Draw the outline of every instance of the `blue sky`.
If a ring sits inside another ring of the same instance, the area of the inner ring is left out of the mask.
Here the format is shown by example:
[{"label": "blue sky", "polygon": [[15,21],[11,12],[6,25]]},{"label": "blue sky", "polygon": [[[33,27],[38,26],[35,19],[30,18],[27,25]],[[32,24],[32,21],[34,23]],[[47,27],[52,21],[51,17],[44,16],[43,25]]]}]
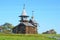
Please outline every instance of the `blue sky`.
[{"label": "blue sky", "polygon": [[[32,13],[32,11],[36,11],[34,13],[34,18],[39,24],[38,29],[38,33],[41,33],[51,29],[55,29],[53,30],[57,31],[58,35],[60,33],[59,28],[60,30],[60,0],[0,0],[0,25],[1,25],[7,22],[10,23],[11,23],[15,26],[20,23],[19,22],[20,18],[17,16],[21,15],[23,8],[23,4],[27,5],[26,6],[25,9],[26,7],[27,15],[31,16],[29,18],[31,17]],[[40,27],[39,28],[39,26],[40,26]]]}]

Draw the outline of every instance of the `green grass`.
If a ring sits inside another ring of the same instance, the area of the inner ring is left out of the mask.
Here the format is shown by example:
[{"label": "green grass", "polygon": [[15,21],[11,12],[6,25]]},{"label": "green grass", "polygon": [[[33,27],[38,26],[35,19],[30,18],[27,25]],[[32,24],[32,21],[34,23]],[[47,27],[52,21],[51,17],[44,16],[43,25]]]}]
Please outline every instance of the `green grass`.
[{"label": "green grass", "polygon": [[49,38],[49,36],[55,36],[60,37],[60,35],[50,34],[2,34],[1,32],[0,36],[0,40],[57,40],[54,38]]}]

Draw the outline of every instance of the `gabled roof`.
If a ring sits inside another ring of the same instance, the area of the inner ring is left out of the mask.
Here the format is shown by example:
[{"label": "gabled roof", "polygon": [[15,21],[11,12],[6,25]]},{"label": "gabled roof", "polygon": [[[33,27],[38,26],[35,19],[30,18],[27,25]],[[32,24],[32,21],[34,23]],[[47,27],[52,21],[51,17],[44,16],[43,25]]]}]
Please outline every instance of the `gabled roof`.
[{"label": "gabled roof", "polygon": [[36,20],[32,19],[30,19],[33,23],[37,23]]},{"label": "gabled roof", "polygon": [[24,24],[26,26],[33,26],[34,27],[31,23],[27,22],[21,22],[21,24]]}]

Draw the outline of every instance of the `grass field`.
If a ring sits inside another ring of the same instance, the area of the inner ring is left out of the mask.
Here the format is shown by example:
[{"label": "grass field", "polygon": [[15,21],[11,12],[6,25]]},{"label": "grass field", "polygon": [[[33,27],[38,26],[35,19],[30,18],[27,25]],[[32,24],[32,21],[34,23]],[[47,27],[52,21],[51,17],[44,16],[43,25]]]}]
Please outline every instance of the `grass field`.
[{"label": "grass field", "polygon": [[52,34],[0,34],[0,40],[58,40],[55,38],[49,38],[52,36],[60,37],[60,35]]}]

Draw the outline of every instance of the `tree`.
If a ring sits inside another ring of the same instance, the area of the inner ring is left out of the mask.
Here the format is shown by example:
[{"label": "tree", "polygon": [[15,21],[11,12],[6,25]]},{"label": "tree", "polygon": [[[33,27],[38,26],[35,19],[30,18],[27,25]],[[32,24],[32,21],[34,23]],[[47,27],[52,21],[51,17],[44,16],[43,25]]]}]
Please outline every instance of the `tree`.
[{"label": "tree", "polygon": [[2,25],[3,29],[3,32],[6,33],[11,33],[12,32],[12,28],[15,27],[13,25],[9,23],[6,23]]}]

